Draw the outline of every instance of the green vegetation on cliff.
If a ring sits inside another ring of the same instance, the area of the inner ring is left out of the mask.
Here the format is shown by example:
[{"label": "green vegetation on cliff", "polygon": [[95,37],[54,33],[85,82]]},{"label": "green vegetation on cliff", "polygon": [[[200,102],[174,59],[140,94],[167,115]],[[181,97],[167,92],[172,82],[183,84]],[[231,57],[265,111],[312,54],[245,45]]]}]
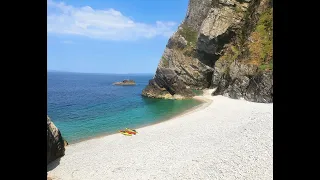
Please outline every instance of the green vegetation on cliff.
[{"label": "green vegetation on cliff", "polygon": [[235,9],[236,12],[239,13],[243,12],[242,8],[240,6],[236,6]]},{"label": "green vegetation on cliff", "polygon": [[[264,71],[273,70],[273,8],[271,7],[265,10],[259,17],[259,19],[256,24],[252,32],[247,36],[246,34],[249,29],[244,26],[239,35],[229,44],[225,50],[224,54],[219,58],[219,61],[223,61],[229,63],[235,62],[234,61],[257,65],[260,70]],[[245,21],[250,21],[249,14],[246,14],[247,18],[245,18]]]},{"label": "green vegetation on cliff", "polygon": [[231,63],[238,59],[238,58],[241,53],[239,49],[236,44],[230,44],[226,49],[226,51],[223,56],[222,55],[219,59],[219,61],[225,61],[229,63]]},{"label": "green vegetation on cliff", "polygon": [[197,32],[192,30],[192,29],[185,25],[182,25],[181,28],[183,29],[179,29],[178,33],[185,38],[185,40],[189,43],[186,45],[190,46],[194,46],[196,44],[197,38]]},{"label": "green vegetation on cliff", "polygon": [[185,25],[181,25],[182,29],[179,29],[178,33],[182,36],[184,37],[187,42],[187,46],[182,51],[184,55],[188,57],[192,57],[194,55],[195,51],[196,44],[197,40],[197,32],[192,30],[192,29]]},{"label": "green vegetation on cliff", "polygon": [[273,61],[271,61],[266,64],[261,64],[259,67],[260,70],[264,71],[268,70],[272,70],[273,68]]},{"label": "green vegetation on cliff", "polygon": [[251,41],[248,45],[249,53],[249,57],[248,61],[253,64],[260,66],[260,69],[264,70],[268,70],[272,69],[273,49],[273,31],[272,14],[273,8],[270,8],[262,14],[261,15],[256,27],[254,31],[251,35],[250,37]]},{"label": "green vegetation on cliff", "polygon": [[169,66],[169,62],[166,58],[162,56],[161,59],[163,67],[164,67],[168,68]]}]

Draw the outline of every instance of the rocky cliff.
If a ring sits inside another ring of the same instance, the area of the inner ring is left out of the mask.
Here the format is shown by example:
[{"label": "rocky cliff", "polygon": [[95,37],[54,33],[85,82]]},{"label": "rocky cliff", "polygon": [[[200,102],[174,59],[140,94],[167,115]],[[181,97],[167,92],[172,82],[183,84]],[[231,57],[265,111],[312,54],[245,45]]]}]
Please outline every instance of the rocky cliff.
[{"label": "rocky cliff", "polygon": [[63,139],[59,130],[53,123],[47,115],[47,164],[48,164],[54,160],[64,155],[65,151],[65,147],[68,143],[65,141]]},{"label": "rocky cliff", "polygon": [[250,101],[259,102],[273,102],[273,85],[272,64],[273,60],[272,45],[272,27],[272,0],[190,0],[186,16],[176,32],[169,39],[156,71],[155,76],[149,81],[149,85],[143,90],[142,95],[150,97],[175,99],[188,98],[194,96],[193,89],[215,88],[217,90],[212,95],[222,95],[237,99],[242,98]]}]

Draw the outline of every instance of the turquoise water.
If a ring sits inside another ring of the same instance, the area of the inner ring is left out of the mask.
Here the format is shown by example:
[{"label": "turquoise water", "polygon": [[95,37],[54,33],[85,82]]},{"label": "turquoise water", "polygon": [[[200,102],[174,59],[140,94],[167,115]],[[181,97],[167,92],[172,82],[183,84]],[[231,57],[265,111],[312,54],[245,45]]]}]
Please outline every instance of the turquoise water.
[{"label": "turquoise water", "polygon": [[[165,120],[202,103],[195,100],[168,100],[147,98],[140,95],[142,91],[153,75],[132,75],[100,74],[71,73],[57,72],[48,72],[48,90],[47,113],[54,123],[60,130],[63,136],[69,143],[73,143],[82,140],[106,134],[117,133],[119,129],[130,128],[136,128],[156,123]],[[115,86],[111,83],[124,79],[132,79],[136,81],[137,86]]]}]

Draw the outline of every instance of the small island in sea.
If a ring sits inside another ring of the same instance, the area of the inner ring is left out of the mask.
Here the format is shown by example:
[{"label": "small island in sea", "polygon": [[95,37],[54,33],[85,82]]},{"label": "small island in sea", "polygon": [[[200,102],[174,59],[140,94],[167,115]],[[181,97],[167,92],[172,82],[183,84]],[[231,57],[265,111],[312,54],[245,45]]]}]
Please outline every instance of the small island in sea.
[{"label": "small island in sea", "polygon": [[116,82],[112,84],[116,85],[136,85],[135,81],[133,80],[127,79],[120,82]]}]

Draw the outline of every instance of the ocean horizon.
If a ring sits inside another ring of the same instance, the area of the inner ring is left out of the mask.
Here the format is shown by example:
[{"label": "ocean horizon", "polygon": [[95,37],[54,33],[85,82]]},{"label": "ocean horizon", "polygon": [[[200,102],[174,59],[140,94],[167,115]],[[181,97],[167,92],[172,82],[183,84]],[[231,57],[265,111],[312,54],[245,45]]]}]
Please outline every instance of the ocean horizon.
[{"label": "ocean horizon", "polygon": [[[202,102],[193,99],[183,100],[171,100],[147,98],[141,95],[142,90],[145,88],[149,81],[155,75],[150,73],[111,74],[107,73],[83,73],[73,72],[51,71],[48,70],[47,75],[47,114],[59,129],[63,137],[71,144],[79,141],[104,135],[116,133],[120,130],[126,128],[137,128],[161,122],[179,114],[196,106],[201,104]],[[132,79],[136,82],[136,86],[116,86],[112,83],[125,79]]]},{"label": "ocean horizon", "polygon": [[82,72],[70,71],[54,70],[47,70],[47,73],[67,73],[82,74],[94,74],[109,75],[152,75],[152,76],[156,74],[154,73],[150,73],[152,72],[148,73],[114,73],[98,72]]}]

